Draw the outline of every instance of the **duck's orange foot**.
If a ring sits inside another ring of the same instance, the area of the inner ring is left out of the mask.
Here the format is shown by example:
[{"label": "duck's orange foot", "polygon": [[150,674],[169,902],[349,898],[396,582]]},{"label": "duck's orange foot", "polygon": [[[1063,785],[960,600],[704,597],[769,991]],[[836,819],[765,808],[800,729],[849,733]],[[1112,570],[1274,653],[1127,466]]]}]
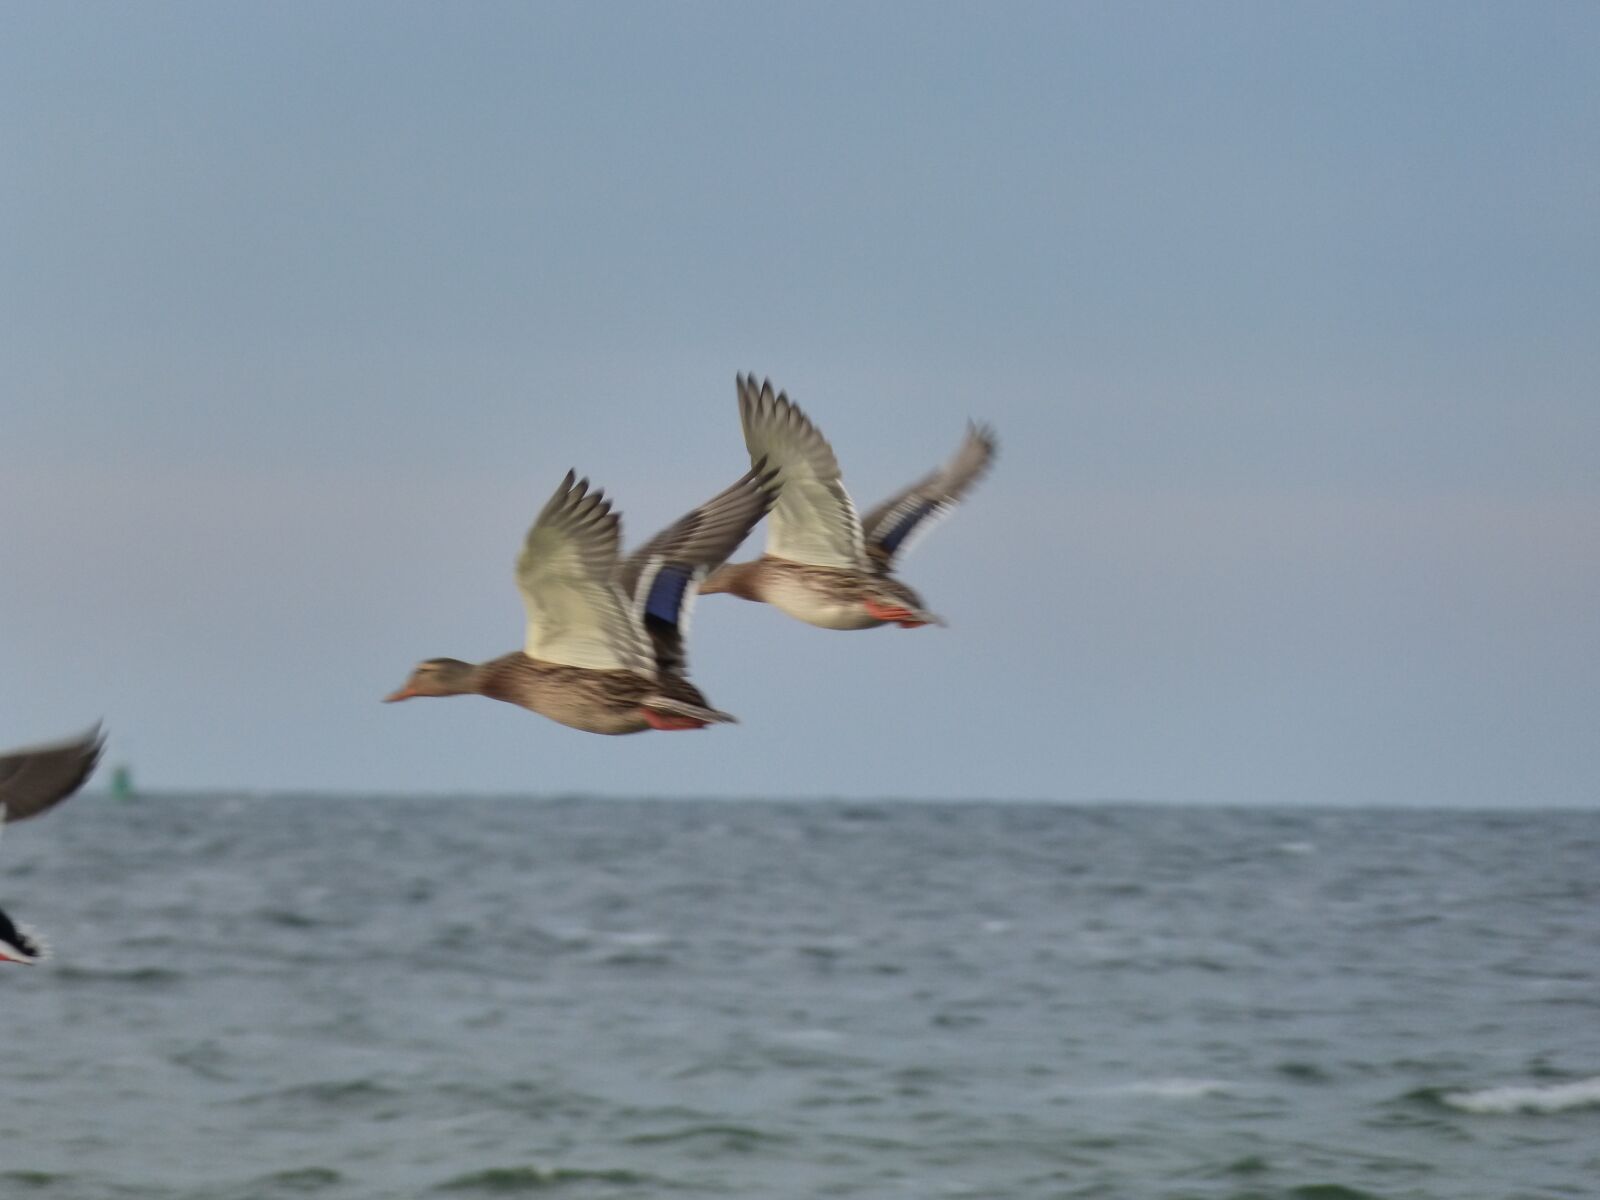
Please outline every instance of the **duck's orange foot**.
[{"label": "duck's orange foot", "polygon": [[689,716],[659,712],[647,707],[641,707],[640,711],[651,727],[658,730],[668,731],[687,730],[703,728],[709,723]]},{"label": "duck's orange foot", "polygon": [[915,615],[912,611],[902,606],[886,605],[870,599],[864,602],[864,606],[869,615],[881,621],[897,623],[901,628],[916,628],[929,623]]}]

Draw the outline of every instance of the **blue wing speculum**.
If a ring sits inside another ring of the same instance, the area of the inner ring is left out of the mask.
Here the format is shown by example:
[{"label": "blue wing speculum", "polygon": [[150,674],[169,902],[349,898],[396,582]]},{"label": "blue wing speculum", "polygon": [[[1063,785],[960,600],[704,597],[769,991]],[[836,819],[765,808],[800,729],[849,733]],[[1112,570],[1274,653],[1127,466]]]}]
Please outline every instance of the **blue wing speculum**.
[{"label": "blue wing speculum", "polygon": [[886,554],[892,555],[900,549],[902,544],[918,527],[923,521],[938,514],[943,506],[937,500],[927,500],[911,508],[897,520],[891,529],[878,539],[878,543]]},{"label": "blue wing speculum", "polygon": [[683,564],[667,563],[660,568],[652,581],[644,607],[644,614],[647,619],[653,619],[674,626],[678,625],[687,591],[695,578],[695,569]]}]

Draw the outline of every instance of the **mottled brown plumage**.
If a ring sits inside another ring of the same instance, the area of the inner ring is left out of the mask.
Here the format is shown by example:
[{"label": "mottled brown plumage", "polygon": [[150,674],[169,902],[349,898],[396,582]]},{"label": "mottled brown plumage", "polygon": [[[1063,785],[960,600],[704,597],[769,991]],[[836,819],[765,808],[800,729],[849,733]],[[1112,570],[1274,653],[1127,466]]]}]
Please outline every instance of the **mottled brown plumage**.
[{"label": "mottled brown plumage", "polygon": [[712,707],[685,676],[684,630],[699,580],[728,556],[774,501],[773,477],[758,464],[723,492],[661,532],[624,561],[619,561],[620,520],[603,495],[569,473],[528,534],[517,575],[529,616],[527,648],[477,665],[450,659],[427,659],[389,700],[474,693],[524,707],[571,727],[598,734],[625,734],[650,729],[687,729],[736,719]]}]

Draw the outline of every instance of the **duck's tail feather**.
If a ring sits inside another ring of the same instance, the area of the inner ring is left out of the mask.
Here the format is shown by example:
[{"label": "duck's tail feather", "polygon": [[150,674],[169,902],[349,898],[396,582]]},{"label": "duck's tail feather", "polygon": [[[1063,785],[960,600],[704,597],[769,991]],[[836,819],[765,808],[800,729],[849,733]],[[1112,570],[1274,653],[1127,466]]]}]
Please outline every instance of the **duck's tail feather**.
[{"label": "duck's tail feather", "polygon": [[738,723],[737,718],[728,713],[698,704],[657,693],[644,699],[641,704],[646,709],[670,718],[677,718],[696,722],[700,724],[727,723]]}]

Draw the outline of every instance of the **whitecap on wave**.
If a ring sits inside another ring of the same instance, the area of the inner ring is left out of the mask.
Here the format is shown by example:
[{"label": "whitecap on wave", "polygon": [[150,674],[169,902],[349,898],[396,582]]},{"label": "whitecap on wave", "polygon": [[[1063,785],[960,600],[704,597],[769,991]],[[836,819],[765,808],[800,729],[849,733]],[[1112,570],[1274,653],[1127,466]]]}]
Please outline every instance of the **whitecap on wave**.
[{"label": "whitecap on wave", "polygon": [[1230,1085],[1225,1081],[1176,1077],[1172,1078],[1133,1082],[1108,1089],[1117,1094],[1155,1097],[1167,1099],[1195,1099],[1224,1094],[1230,1090]]},{"label": "whitecap on wave", "polygon": [[1172,1100],[1189,1100],[1229,1094],[1237,1090],[1235,1085],[1219,1080],[1183,1077],[1169,1077],[1094,1086],[1077,1086],[1059,1089],[1057,1094],[1063,1097],[1149,1097]]},{"label": "whitecap on wave", "polygon": [[1440,1095],[1439,1100],[1452,1108],[1476,1114],[1552,1113],[1579,1109],[1600,1107],[1600,1076],[1570,1083],[1544,1086],[1505,1086],[1465,1092],[1447,1092]]}]

